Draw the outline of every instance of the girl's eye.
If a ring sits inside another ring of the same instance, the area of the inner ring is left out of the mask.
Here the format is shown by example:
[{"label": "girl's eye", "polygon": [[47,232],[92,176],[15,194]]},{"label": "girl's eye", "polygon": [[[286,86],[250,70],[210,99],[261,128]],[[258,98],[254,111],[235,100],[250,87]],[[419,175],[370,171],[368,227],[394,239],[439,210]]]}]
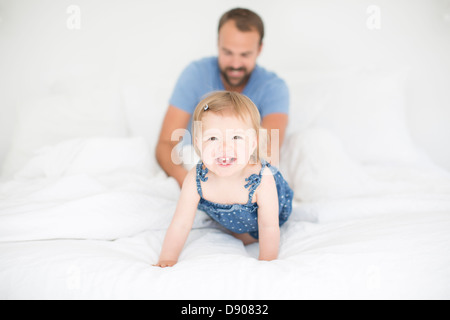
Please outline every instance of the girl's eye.
[{"label": "girl's eye", "polygon": [[212,141],[216,141],[219,139],[216,137],[211,137],[207,140]]},{"label": "girl's eye", "polygon": [[235,136],[234,135],[233,140],[241,140],[244,138],[241,136]]}]

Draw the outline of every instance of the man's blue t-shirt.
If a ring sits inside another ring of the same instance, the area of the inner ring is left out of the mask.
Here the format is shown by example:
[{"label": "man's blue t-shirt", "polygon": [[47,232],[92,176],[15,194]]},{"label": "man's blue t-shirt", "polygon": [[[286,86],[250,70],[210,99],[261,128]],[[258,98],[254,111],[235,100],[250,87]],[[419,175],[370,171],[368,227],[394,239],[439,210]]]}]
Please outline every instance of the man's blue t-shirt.
[{"label": "man's blue t-shirt", "polygon": [[[209,93],[214,91],[225,90],[220,74],[217,57],[212,57],[199,60],[192,63],[184,70],[179,78],[169,102],[172,105],[191,114],[192,115],[198,103]],[[274,73],[268,71],[261,67],[256,65],[245,88],[242,93],[251,99],[259,109],[262,118],[273,113],[289,113],[289,91],[285,82]],[[190,132],[190,125],[188,129]]]}]

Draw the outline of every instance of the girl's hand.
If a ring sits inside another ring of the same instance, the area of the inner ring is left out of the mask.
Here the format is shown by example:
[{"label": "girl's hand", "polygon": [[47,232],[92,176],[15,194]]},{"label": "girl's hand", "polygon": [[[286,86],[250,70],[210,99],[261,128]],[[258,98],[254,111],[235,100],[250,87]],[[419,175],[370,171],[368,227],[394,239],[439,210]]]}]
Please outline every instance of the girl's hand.
[{"label": "girl's hand", "polygon": [[152,266],[159,267],[163,268],[170,267],[174,266],[177,262],[178,261],[171,261],[167,260],[165,261],[160,261],[156,264],[152,264],[154,265]]}]

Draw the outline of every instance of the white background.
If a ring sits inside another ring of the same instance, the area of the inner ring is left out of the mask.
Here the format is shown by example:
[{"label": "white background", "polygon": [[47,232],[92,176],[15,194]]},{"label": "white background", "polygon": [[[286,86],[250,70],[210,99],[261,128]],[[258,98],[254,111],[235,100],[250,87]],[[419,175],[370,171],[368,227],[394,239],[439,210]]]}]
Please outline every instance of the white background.
[{"label": "white background", "polygon": [[[450,170],[450,57],[450,0],[252,0],[239,1],[197,0],[168,0],[164,1],[140,0],[0,0],[0,164],[4,159],[11,144],[17,113],[17,106],[26,98],[47,95],[54,81],[68,73],[94,72],[106,79],[119,79],[127,97],[134,96],[141,101],[129,116],[130,130],[135,134],[146,136],[155,135],[177,77],[185,66],[193,60],[216,54],[217,22],[223,12],[237,6],[253,9],[263,17],[266,27],[265,46],[259,64],[277,73],[290,84],[295,82],[297,77],[314,70],[327,71],[366,66],[377,68],[410,67],[406,96],[407,109],[406,114],[409,130],[416,145],[427,152],[436,163]],[[81,30],[72,30],[66,25],[71,16],[66,10],[72,5],[79,7],[81,14]],[[370,30],[366,24],[371,15],[366,11],[373,4],[381,10],[380,30]]]}]

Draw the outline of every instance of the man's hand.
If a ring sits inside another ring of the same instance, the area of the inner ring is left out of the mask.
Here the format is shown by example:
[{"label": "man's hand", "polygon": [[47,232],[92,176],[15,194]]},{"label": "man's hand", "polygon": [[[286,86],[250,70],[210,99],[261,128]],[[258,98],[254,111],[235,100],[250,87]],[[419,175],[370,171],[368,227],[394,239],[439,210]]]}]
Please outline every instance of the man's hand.
[{"label": "man's hand", "polygon": [[[267,142],[267,153],[268,159],[271,164],[275,166],[279,166],[280,150],[285,139],[286,129],[288,124],[289,118],[287,114],[277,113],[273,113],[275,114],[270,114],[263,118],[261,126],[267,130],[268,137]],[[272,154],[272,142],[270,138],[272,137],[272,130],[278,130],[278,135],[274,135],[279,137],[279,141],[274,141],[273,144],[276,149],[273,151],[278,154]]]}]

